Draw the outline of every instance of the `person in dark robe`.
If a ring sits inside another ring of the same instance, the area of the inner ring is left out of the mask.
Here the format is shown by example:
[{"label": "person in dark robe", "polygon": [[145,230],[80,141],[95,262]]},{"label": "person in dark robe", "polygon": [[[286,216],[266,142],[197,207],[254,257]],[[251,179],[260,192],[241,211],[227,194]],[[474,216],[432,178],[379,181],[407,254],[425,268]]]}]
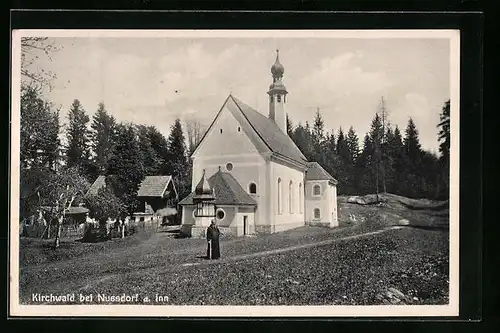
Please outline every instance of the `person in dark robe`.
[{"label": "person in dark robe", "polygon": [[208,244],[207,245],[207,259],[219,259],[220,257],[220,253],[219,240],[220,232],[215,222],[215,220],[211,220],[211,224],[207,229],[206,236]]}]

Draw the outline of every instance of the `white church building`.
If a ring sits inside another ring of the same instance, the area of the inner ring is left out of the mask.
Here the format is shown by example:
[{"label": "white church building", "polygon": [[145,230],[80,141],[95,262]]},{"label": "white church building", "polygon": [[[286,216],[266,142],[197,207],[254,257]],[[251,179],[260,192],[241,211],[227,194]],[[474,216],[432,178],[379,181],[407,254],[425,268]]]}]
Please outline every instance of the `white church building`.
[{"label": "white church building", "polygon": [[193,237],[204,237],[206,229],[212,219],[216,219],[218,225],[222,232],[239,236],[260,233],[273,233],[307,225],[338,226],[337,207],[337,181],[316,162],[308,161],[287,134],[285,109],[288,93],[283,82],[284,66],[279,62],[279,53],[271,69],[273,81],[269,88],[269,110],[268,118],[230,94],[191,156],[193,162],[192,179],[192,193],[179,202],[182,214],[181,233]]}]

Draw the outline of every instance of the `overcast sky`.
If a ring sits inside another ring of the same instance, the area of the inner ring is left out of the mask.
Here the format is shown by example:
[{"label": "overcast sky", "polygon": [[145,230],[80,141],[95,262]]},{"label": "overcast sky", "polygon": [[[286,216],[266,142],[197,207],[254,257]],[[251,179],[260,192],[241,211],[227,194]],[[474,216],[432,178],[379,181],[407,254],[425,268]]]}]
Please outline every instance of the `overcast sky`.
[{"label": "overcast sky", "polygon": [[360,144],[378,107],[381,97],[385,96],[390,122],[404,129],[410,116],[414,119],[424,148],[437,152],[437,126],[441,109],[445,101],[450,98],[450,44],[448,39],[333,39],[250,38],[246,39],[224,38],[90,38],[86,37],[68,38],[51,38],[62,49],[52,55],[52,60],[42,59],[36,64],[41,68],[52,70],[57,75],[53,90],[45,94],[55,105],[62,108],[61,115],[63,122],[67,122],[67,110],[74,99],[79,99],[88,113],[92,116],[100,100],[104,102],[108,111],[119,120],[156,126],[166,137],[175,118],[198,118],[205,126],[209,124],[230,93],[267,116],[268,110],[266,93],[272,80],[270,68],[275,59],[276,48],[280,49],[280,59],[285,68],[284,82],[289,92],[286,108],[293,123],[312,121],[318,106],[324,118],[326,131],[337,130],[341,126],[346,131],[352,124],[360,138]]}]

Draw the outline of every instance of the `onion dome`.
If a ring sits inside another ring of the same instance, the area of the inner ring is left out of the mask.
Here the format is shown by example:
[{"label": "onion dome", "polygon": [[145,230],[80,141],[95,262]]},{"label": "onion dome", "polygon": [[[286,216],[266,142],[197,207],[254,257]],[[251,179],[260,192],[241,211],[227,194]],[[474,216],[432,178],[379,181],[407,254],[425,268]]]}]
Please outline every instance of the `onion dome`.
[{"label": "onion dome", "polygon": [[282,77],[284,73],[284,68],[282,64],[280,63],[279,58],[279,50],[276,50],[277,54],[275,63],[272,65],[271,70],[273,77]]},{"label": "onion dome", "polygon": [[195,195],[198,196],[203,196],[207,195],[211,196],[213,193],[212,188],[211,188],[209,183],[205,176],[205,170],[203,170],[202,178],[198,184],[195,189]]}]

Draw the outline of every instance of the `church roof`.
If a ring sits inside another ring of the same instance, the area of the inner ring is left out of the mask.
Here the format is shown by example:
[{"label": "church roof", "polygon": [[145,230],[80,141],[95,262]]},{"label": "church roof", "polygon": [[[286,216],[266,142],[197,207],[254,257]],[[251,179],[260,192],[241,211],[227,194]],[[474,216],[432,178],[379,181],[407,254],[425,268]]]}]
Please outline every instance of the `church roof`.
[{"label": "church roof", "polygon": [[319,163],[315,162],[309,162],[308,164],[308,168],[306,171],[305,175],[305,179],[306,181],[311,180],[327,180],[333,183],[333,184],[337,184],[338,182],[335,178],[328,173]]},{"label": "church roof", "polygon": [[[218,171],[208,179],[210,186],[214,189],[215,195],[215,205],[248,205],[253,206],[257,205],[254,199],[245,191],[234,177],[230,173],[219,171]],[[179,205],[193,205],[193,197],[195,194],[195,190],[179,203]]]},{"label": "church roof", "polygon": [[[146,176],[139,186],[138,197],[163,197],[167,188],[169,184],[172,180],[172,177],[167,175],[161,176]],[[87,195],[95,195],[98,193],[99,189],[106,186],[105,180],[105,176],[101,175],[96,179],[87,192]],[[174,191],[176,191],[175,188],[174,186]]]},{"label": "church roof", "polygon": [[280,129],[273,120],[260,113],[231,95],[230,96],[248,121],[252,127],[273,153],[281,155],[303,164],[307,163],[307,160],[289,136]]}]

